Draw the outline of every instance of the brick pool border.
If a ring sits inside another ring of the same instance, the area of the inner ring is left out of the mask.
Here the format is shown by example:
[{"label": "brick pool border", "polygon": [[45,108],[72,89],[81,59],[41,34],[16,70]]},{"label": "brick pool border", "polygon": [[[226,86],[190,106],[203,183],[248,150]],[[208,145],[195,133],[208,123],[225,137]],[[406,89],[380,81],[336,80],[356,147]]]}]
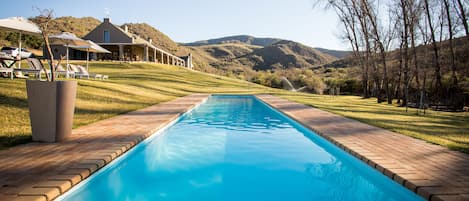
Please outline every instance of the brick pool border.
[{"label": "brick pool border", "polygon": [[210,94],[194,94],[178,98],[174,100],[162,103],[139,110],[120,115],[81,127],[73,130],[72,136],[66,141],[58,143],[30,143],[13,147],[9,149],[0,151],[0,200],[11,201],[46,201],[53,200],[67,191],[118,157],[130,150],[136,145],[173,121],[183,114],[201,103],[208,98]]},{"label": "brick pool border", "polygon": [[448,149],[444,147],[432,144],[407,136],[376,127],[308,106],[271,95],[256,95],[256,97],[286,115],[300,123],[354,156],[398,183],[428,200],[436,200],[457,201],[469,200],[469,155]]}]

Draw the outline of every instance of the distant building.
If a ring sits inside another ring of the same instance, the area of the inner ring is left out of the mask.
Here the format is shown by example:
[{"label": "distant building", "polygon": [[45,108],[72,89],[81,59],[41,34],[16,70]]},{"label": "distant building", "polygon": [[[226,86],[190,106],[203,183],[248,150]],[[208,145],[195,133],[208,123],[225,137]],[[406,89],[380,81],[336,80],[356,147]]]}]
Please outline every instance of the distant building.
[{"label": "distant building", "polygon": [[[192,59],[192,55],[180,57],[174,55],[153,45],[151,39],[145,40],[136,35],[129,32],[127,26],[123,29],[116,25],[112,24],[109,18],[104,18],[104,21],[94,29],[87,34],[83,39],[92,41],[110,51],[112,54],[103,54],[89,53],[92,60],[107,60],[130,61],[139,61],[154,62],[173,65],[182,66],[192,69],[193,68]],[[81,51],[69,48],[69,60],[86,60],[86,52]],[[62,45],[51,45],[51,49],[55,59],[58,59],[62,56],[66,56],[66,48]],[[45,48],[44,49],[44,55],[47,55]]]},{"label": "distant building", "polygon": [[93,41],[107,50],[111,51],[111,54],[98,54],[98,59],[109,60],[132,61],[144,61],[161,63],[182,66],[192,68],[192,60],[191,56],[187,56],[185,59],[181,58],[159,48],[152,44],[152,39],[147,40],[143,39],[136,35],[129,32],[127,26],[123,29],[116,25],[112,24],[109,18],[104,18],[103,22],[85,36],[84,39]]}]

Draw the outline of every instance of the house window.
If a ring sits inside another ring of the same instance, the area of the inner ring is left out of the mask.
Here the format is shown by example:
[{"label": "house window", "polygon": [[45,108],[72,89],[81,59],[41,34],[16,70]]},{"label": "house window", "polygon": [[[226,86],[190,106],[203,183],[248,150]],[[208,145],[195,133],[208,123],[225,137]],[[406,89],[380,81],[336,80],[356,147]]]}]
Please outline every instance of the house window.
[{"label": "house window", "polygon": [[110,43],[110,34],[108,30],[105,30],[104,33],[104,42],[106,43]]}]

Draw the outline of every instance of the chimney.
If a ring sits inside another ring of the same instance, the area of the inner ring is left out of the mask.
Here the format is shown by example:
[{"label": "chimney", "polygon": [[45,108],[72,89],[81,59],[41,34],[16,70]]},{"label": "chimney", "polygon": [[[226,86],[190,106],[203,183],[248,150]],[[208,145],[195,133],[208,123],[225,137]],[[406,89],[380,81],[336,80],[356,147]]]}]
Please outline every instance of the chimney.
[{"label": "chimney", "polygon": [[124,27],[124,30],[127,34],[128,32],[128,26],[126,24]]},{"label": "chimney", "polygon": [[104,18],[104,22],[106,23],[110,23],[111,22],[110,18]]}]

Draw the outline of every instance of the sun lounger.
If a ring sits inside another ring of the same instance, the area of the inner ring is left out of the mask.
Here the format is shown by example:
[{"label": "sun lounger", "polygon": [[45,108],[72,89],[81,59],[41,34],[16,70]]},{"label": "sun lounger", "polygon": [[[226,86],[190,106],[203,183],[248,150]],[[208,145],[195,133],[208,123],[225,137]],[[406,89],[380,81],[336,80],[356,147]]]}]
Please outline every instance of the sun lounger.
[{"label": "sun lounger", "polygon": [[7,76],[11,78],[12,80],[14,77],[21,78],[28,78],[28,77],[23,75],[21,71],[15,71],[16,66],[15,64],[17,61],[12,57],[8,55],[3,52],[0,52],[0,74],[3,76]]},{"label": "sun lounger", "polygon": [[108,75],[97,74],[91,73],[88,72],[85,67],[78,65],[70,64],[70,68],[75,72],[75,77],[81,78],[86,77],[88,80],[91,77],[95,79],[107,79],[109,78]]},{"label": "sun lounger", "polygon": [[29,74],[35,74],[37,78],[41,79],[41,72],[47,73],[42,70],[46,68],[44,68],[42,63],[39,59],[35,58],[28,58],[27,60],[29,68],[28,69],[22,68],[14,69],[14,71],[23,72],[25,72]]},{"label": "sun lounger", "polygon": [[8,74],[12,80],[14,78],[13,69],[14,68],[8,68],[4,66],[3,62],[1,63],[0,64],[0,73],[2,73],[2,75]]},{"label": "sun lounger", "polygon": [[68,76],[74,78],[75,76],[75,72],[71,70],[67,71],[61,64],[54,64],[55,68],[55,72],[57,77],[60,75],[65,75],[66,77],[68,73]]},{"label": "sun lounger", "polygon": [[69,68],[74,72],[75,78],[81,78],[85,77],[85,78],[89,79],[90,76],[89,73],[83,71],[79,68],[78,67],[78,66],[73,64],[69,64]]}]

